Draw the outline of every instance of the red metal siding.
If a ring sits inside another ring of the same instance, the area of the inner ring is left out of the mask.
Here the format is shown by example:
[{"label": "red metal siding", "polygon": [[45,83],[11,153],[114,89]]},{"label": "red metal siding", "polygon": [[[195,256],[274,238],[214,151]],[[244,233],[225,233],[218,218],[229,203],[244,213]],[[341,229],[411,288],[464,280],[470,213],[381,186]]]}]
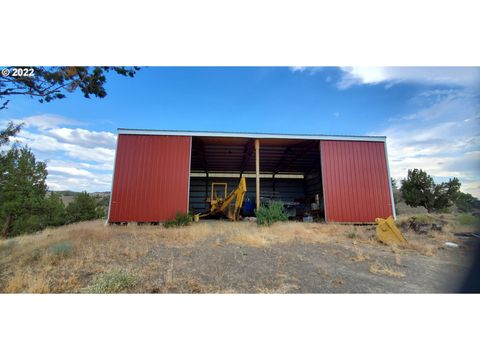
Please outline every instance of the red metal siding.
[{"label": "red metal siding", "polygon": [[141,222],[152,222],[163,221],[174,217],[177,211],[188,212],[188,200],[191,144],[191,137],[183,136],[169,136],[119,135],[118,137],[111,205],[109,217],[110,222],[122,222],[126,221]]},{"label": "red metal siding", "polygon": [[346,141],[329,141],[320,141],[321,147],[321,157],[326,217],[326,221],[333,222],[373,222],[378,217],[384,218],[393,215],[390,184],[387,167],[385,147],[384,142]]}]

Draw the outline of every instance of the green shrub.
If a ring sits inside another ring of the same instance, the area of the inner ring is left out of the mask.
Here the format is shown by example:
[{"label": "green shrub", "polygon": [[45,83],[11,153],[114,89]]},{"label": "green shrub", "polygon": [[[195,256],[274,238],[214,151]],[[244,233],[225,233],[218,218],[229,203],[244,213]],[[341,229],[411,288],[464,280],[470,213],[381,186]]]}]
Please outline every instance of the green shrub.
[{"label": "green shrub", "polygon": [[193,220],[191,215],[187,213],[183,213],[177,212],[174,219],[165,221],[164,223],[164,227],[168,228],[186,226],[191,224],[192,220]]},{"label": "green shrub", "polygon": [[469,214],[465,214],[465,213],[457,216],[457,220],[459,224],[464,225],[480,226],[480,218],[477,216],[476,216]]},{"label": "green shrub", "polygon": [[257,212],[256,210],[257,224],[260,225],[264,225],[269,226],[276,222],[280,221],[284,221],[288,220],[288,215],[284,211],[284,207],[283,202],[279,201],[272,201],[266,206],[261,206]]},{"label": "green shrub", "polygon": [[106,293],[119,293],[133,287],[137,282],[137,276],[125,270],[115,270],[108,273],[102,275],[93,280],[91,284],[87,287],[86,292],[99,294]]},{"label": "green shrub", "polygon": [[57,257],[66,257],[72,252],[73,248],[73,243],[70,241],[64,241],[51,245],[49,248],[50,253]]}]

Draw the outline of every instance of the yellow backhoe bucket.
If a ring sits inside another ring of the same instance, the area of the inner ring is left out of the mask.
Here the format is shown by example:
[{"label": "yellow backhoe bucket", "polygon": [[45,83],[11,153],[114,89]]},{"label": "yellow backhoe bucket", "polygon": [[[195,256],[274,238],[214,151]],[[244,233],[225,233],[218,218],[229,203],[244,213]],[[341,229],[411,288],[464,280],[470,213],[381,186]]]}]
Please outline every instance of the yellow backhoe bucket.
[{"label": "yellow backhoe bucket", "polygon": [[375,220],[377,224],[376,229],[376,234],[378,239],[382,242],[386,244],[402,244],[407,242],[395,224],[392,215],[386,219],[378,218]]}]

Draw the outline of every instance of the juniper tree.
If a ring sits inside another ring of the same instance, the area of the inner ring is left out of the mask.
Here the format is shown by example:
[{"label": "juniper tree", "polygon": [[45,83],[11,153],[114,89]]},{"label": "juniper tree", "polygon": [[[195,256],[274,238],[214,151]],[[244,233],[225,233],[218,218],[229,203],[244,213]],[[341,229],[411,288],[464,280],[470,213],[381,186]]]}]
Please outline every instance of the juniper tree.
[{"label": "juniper tree", "polygon": [[420,169],[407,170],[409,171],[406,179],[402,180],[401,192],[406,204],[414,207],[423,206],[430,212],[436,210],[442,210],[454,204],[458,196],[461,184],[459,180],[455,177],[447,182],[443,182],[439,184],[435,184],[433,178],[424,171]]},{"label": "juniper tree", "polygon": [[69,223],[81,221],[85,221],[94,219],[98,217],[97,210],[96,211],[97,205],[95,198],[86,192],[82,192],[75,196],[74,200],[66,206],[67,220]]},{"label": "juniper tree", "polygon": [[37,161],[34,155],[28,147],[22,147],[14,146],[0,156],[0,210],[1,236],[5,237],[38,230],[42,229],[42,219],[45,196],[47,191],[46,179],[47,173],[45,162]]}]

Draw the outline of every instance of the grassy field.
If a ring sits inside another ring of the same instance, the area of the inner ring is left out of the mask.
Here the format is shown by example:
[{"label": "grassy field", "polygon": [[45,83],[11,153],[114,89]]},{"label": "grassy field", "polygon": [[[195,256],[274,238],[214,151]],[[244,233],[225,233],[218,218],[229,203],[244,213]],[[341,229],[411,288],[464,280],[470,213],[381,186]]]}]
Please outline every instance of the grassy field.
[{"label": "grassy field", "polygon": [[[386,246],[376,240],[374,226],[363,226],[286,222],[263,228],[249,222],[204,221],[180,228],[165,228],[161,226],[104,226],[102,221],[78,223],[0,242],[0,293],[117,293],[122,292],[145,293],[245,293],[328,292],[426,292],[449,291],[447,282],[450,272],[461,275],[469,266],[469,248],[463,245],[455,252],[443,248],[446,241],[462,242],[452,234],[459,229],[474,228],[476,224],[466,223],[442,214],[443,230],[420,235],[411,231],[404,232],[409,244],[401,246]],[[399,218],[399,224],[406,223],[407,217]]]}]

